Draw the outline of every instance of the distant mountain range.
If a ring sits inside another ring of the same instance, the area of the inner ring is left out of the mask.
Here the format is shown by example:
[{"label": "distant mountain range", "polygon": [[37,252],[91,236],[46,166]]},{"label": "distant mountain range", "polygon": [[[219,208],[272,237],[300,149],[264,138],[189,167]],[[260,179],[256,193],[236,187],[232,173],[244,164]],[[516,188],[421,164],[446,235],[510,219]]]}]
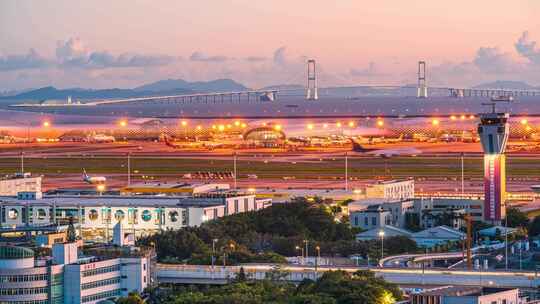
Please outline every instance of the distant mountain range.
[{"label": "distant mountain range", "polygon": [[476,86],[472,87],[474,88],[481,89],[500,89],[521,90],[539,90],[540,88],[540,87],[536,87],[528,84],[528,83],[521,81],[509,81],[497,80],[497,81],[486,83],[480,84]]},{"label": "distant mountain range", "polygon": [[169,91],[178,89],[182,89],[200,92],[212,92],[235,91],[241,91],[249,89],[241,84],[230,79],[220,79],[204,82],[203,81],[197,82],[188,82],[184,80],[180,79],[167,79],[144,85],[132,89],[136,91],[149,92],[156,92]]},{"label": "distant mountain range", "polygon": [[131,89],[120,89],[116,88],[110,89],[84,89],[80,88],[60,89],[50,86],[24,92],[9,96],[0,96],[0,99],[21,100],[44,100],[67,99],[70,95],[74,100],[97,99],[126,98],[186,94],[196,93],[213,92],[242,91],[248,89],[247,87],[230,79],[221,79],[204,82],[190,82],[179,79],[167,79],[144,85]]}]

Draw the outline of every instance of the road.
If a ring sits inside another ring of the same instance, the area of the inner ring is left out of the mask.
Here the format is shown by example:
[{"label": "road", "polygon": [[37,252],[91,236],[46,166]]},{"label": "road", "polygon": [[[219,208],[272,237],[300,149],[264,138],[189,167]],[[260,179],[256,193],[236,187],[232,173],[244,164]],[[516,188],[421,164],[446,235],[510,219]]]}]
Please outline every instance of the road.
[{"label": "road", "polygon": [[[530,288],[537,287],[540,283],[537,273],[522,271],[475,271],[436,269],[386,268],[369,268],[378,276],[382,277],[387,281],[401,285],[453,285],[499,287]],[[241,266],[222,266],[216,267],[212,270],[211,266],[158,264],[157,271],[158,281],[163,282],[189,283],[222,284],[228,279],[234,278]],[[359,270],[368,270],[364,267],[320,267],[316,269],[312,267],[290,266],[281,266],[279,270],[288,273],[286,280],[298,282],[306,278],[314,279],[326,271],[334,271],[341,270],[353,273]],[[277,269],[272,265],[258,265],[242,265],[247,275],[255,279],[264,279],[267,273]]]}]

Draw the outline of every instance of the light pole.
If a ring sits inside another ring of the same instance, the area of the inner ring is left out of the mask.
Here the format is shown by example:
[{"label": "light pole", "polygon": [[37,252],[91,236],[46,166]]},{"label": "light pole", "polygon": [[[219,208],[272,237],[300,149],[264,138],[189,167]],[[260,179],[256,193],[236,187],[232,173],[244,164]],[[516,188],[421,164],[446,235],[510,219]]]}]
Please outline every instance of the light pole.
[{"label": "light pole", "polygon": [[295,248],[297,251],[301,251],[301,257],[300,261],[299,261],[301,265],[305,264],[303,263],[304,255],[304,248],[300,246],[296,246]]},{"label": "light pole", "polygon": [[130,158],[131,153],[128,152],[127,155],[127,185],[130,186],[131,182],[131,156]]},{"label": "light pole", "polygon": [[315,248],[317,252],[317,257],[315,263],[315,269],[316,273],[318,271],[318,267],[320,258],[320,246],[316,246]]},{"label": "light pole", "polygon": [[219,239],[213,239],[212,242],[212,252],[211,261],[212,271],[214,271],[215,265],[215,246],[218,240]]},{"label": "light pole", "polygon": [[345,156],[345,189],[347,192],[348,188],[348,154],[346,151]]},{"label": "light pole", "polygon": [[309,241],[306,239],[305,241],[304,239],[305,247],[305,252],[306,262],[308,262],[309,255],[308,252],[308,245]]},{"label": "light pole", "polygon": [[462,198],[464,195],[464,153],[461,153],[461,192]]},{"label": "light pole", "polygon": [[507,216],[507,212],[506,201],[505,204],[505,270],[508,271],[508,227]]},{"label": "light pole", "polygon": [[384,238],[385,232],[382,230],[380,230],[378,234],[381,239],[381,261],[384,257]]},{"label": "light pole", "polygon": [[237,188],[237,157],[236,150],[233,154],[233,162],[234,186],[235,191]]}]

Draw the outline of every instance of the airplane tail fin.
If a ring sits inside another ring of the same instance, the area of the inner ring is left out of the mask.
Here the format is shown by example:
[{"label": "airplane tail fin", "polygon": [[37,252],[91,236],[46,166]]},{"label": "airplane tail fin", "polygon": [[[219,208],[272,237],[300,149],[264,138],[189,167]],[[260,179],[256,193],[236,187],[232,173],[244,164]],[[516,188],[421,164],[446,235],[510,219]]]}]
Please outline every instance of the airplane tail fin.
[{"label": "airplane tail fin", "polygon": [[83,179],[86,179],[84,180],[88,179],[88,176],[86,172],[85,168],[83,168]]}]

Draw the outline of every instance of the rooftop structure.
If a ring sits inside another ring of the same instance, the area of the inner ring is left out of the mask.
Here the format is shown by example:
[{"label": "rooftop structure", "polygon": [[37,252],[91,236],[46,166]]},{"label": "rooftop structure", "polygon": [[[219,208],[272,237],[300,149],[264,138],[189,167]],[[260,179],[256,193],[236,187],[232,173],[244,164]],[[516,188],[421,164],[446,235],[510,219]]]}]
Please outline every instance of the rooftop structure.
[{"label": "rooftop structure", "polygon": [[527,303],[519,297],[519,289],[497,288],[454,286],[445,286],[443,287],[429,289],[422,292],[411,295],[411,304],[423,304],[427,303],[440,304],[480,304],[484,303],[507,304],[516,304]]}]

